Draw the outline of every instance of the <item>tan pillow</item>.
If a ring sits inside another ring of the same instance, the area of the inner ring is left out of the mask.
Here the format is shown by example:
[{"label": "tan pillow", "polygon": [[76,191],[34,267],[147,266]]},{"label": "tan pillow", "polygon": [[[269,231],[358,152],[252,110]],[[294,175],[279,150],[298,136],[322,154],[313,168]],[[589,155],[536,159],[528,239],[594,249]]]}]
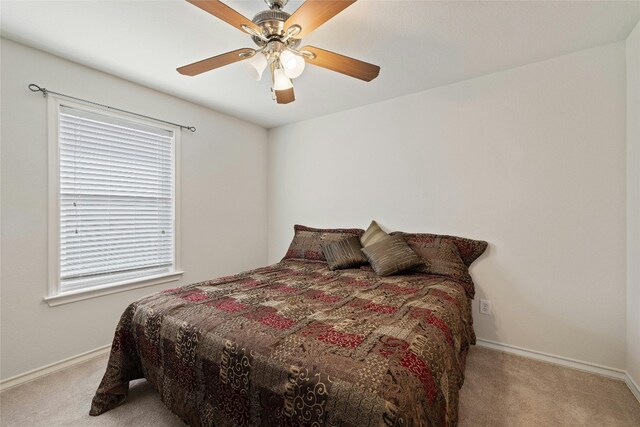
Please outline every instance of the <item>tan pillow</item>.
[{"label": "tan pillow", "polygon": [[368,259],[376,274],[380,276],[386,276],[402,272],[423,265],[424,261],[409,247],[402,237],[403,236],[390,236],[377,243],[372,244],[362,249]]},{"label": "tan pillow", "polygon": [[358,266],[368,263],[367,258],[360,248],[362,248],[360,238],[356,236],[352,236],[345,239],[327,244],[323,246],[322,250],[325,257],[331,270],[344,269]]},{"label": "tan pillow", "polygon": [[368,228],[360,238],[363,248],[379,242],[388,238],[389,238],[389,234],[383,231],[376,222],[377,221],[373,220]]}]

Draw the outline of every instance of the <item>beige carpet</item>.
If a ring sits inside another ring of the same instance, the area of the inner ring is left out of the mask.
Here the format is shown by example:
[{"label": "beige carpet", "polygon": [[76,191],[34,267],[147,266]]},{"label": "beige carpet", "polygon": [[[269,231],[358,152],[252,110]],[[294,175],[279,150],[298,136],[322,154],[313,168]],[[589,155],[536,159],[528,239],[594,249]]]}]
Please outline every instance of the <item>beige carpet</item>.
[{"label": "beige carpet", "polygon": [[[598,427],[614,427],[619,426],[640,427],[640,405],[624,383],[620,381],[490,350],[474,347],[469,355],[465,384],[461,390],[459,427],[589,426]],[[166,409],[153,389],[142,379],[132,385],[128,400],[125,404],[98,417],[89,417],[88,412],[91,399],[106,366],[106,357],[100,357],[73,368],[58,372],[0,393],[0,426],[34,427],[47,426],[185,426],[180,420]]]}]

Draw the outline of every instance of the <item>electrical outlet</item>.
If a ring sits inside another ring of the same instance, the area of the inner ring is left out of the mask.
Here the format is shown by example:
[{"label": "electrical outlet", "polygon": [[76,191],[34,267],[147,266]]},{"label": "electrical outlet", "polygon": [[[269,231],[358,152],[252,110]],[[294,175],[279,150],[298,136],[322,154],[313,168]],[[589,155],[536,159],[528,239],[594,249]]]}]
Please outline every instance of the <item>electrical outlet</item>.
[{"label": "electrical outlet", "polygon": [[490,300],[482,299],[480,301],[479,309],[481,314],[490,315],[492,314],[492,305]]}]

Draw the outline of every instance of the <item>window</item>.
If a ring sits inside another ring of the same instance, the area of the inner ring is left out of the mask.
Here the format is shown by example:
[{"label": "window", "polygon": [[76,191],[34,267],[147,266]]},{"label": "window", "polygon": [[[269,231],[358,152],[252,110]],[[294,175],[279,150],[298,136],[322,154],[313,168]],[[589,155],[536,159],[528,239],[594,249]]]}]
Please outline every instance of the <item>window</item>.
[{"label": "window", "polygon": [[51,130],[50,155],[51,180],[50,193],[50,280],[49,295],[46,299],[50,306],[137,287],[156,284],[178,279],[176,235],[176,147],[179,134],[177,129],[93,109],[61,100],[54,99],[50,108]]}]

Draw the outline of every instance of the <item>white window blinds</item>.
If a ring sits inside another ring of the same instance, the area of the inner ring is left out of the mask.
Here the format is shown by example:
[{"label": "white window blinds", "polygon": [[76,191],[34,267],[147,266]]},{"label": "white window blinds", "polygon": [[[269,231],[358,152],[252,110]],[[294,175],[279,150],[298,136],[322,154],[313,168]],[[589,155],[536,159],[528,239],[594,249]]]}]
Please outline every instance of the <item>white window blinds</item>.
[{"label": "white window blinds", "polygon": [[74,108],[62,106],[59,113],[60,247],[60,292],[64,292],[170,272],[174,266],[174,243],[173,132]]}]

